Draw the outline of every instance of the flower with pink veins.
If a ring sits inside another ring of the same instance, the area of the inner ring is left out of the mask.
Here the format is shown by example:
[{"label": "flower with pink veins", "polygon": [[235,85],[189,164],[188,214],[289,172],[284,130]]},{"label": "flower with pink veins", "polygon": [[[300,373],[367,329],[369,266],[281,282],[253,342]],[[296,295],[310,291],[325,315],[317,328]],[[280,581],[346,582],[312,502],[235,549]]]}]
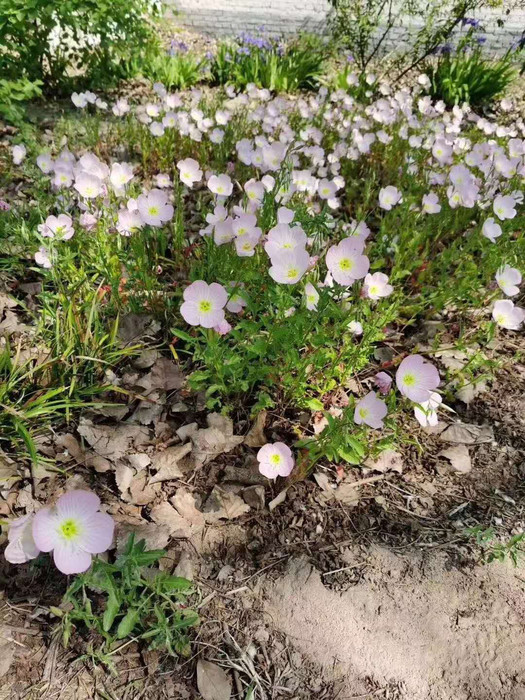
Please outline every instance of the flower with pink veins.
[{"label": "flower with pink veins", "polygon": [[291,450],[285,443],[280,442],[268,443],[261,447],[257,454],[257,459],[259,463],[259,472],[270,479],[275,479],[279,476],[286,477],[290,475],[294,467],[294,458]]},{"label": "flower with pink veins", "polygon": [[379,196],[379,206],[385,210],[389,211],[396,205],[402,201],[402,195],[400,191],[394,186],[389,186],[380,189]]},{"label": "flower with pink veins", "polygon": [[387,414],[388,410],[385,402],[377,397],[374,391],[371,391],[356,404],[354,414],[354,422],[359,425],[364,424],[375,429],[380,429],[384,427],[383,419]]},{"label": "flower with pink veins", "polygon": [[362,254],[364,242],[357,238],[347,238],[342,240],[339,244],[331,246],[328,251],[326,257],[326,261],[328,269],[336,282],[342,285],[349,285],[354,284],[355,280],[364,278],[368,272],[370,263],[368,257]]},{"label": "flower with pink veins", "polygon": [[230,196],[233,190],[233,184],[230,177],[226,174],[222,174],[218,175],[211,175],[207,183],[209,190],[214,194],[218,196],[225,197]]},{"label": "flower with pink veins", "polygon": [[490,217],[484,223],[482,227],[482,235],[487,238],[494,244],[496,239],[502,235],[502,230],[500,225],[495,222],[494,218]]},{"label": "flower with pink veins", "polygon": [[517,213],[515,208],[516,202],[514,198],[510,195],[497,195],[493,203],[493,211],[500,220],[513,219]]},{"label": "flower with pink veins", "polygon": [[272,259],[284,252],[299,249],[304,249],[307,242],[307,238],[306,234],[300,226],[291,227],[287,224],[276,224],[268,233],[266,242],[264,246],[266,252]]},{"label": "flower with pink veins", "polygon": [[219,325],[224,321],[225,315],[224,308],[228,299],[228,295],[226,289],[221,285],[217,283],[212,283],[208,285],[205,281],[199,280],[194,282],[185,289],[183,295],[184,301],[180,309],[181,314],[186,322],[193,326],[201,326],[205,328],[212,328]]},{"label": "flower with pink veins", "polygon": [[8,539],[8,544],[4,553],[5,559],[12,564],[20,564],[25,563],[37,557],[40,552],[33,539],[32,528],[33,514],[29,514],[9,522]]},{"label": "flower with pink veins", "polygon": [[388,276],[380,272],[372,273],[368,273],[365,277],[363,291],[367,297],[373,300],[377,300],[381,298],[389,296],[393,291],[393,286],[388,283]]},{"label": "flower with pink veins", "polygon": [[188,186],[193,187],[194,183],[199,182],[202,178],[203,173],[197,161],[192,158],[186,158],[188,159],[181,160],[176,164],[179,171],[181,181]]},{"label": "flower with pink veins", "polygon": [[495,321],[499,326],[508,330],[519,330],[525,319],[525,310],[519,307],[515,306],[511,300],[497,300],[494,304],[492,316]]},{"label": "flower with pink veins", "polygon": [[420,355],[416,354],[404,358],[399,367],[396,373],[396,383],[399,390],[404,396],[417,403],[421,403],[430,400],[431,392],[437,388],[440,382],[440,377],[437,368]]},{"label": "flower with pink veins", "polygon": [[390,391],[392,384],[392,379],[386,372],[382,371],[375,375],[374,380],[375,385],[377,386],[381,394],[386,395]]},{"label": "flower with pink veins", "polygon": [[169,202],[167,193],[158,189],[152,189],[149,193],[140,195],[137,199],[137,208],[144,223],[155,227],[159,227],[172,219],[174,212],[174,208]]},{"label": "flower with pink veins", "polygon": [[497,271],[495,278],[498,285],[506,296],[516,296],[519,292],[519,286],[522,281],[522,276],[519,270],[508,265],[505,265]]},{"label": "flower with pink veins", "polygon": [[437,410],[442,401],[442,397],[436,392],[431,392],[429,400],[421,402],[414,407],[414,415],[422,427],[436,426],[438,422]]},{"label": "flower with pink veins", "polygon": [[310,257],[307,251],[302,248],[297,248],[294,250],[287,250],[283,251],[277,256],[271,260],[272,265],[269,269],[269,274],[276,282],[284,284],[294,284],[300,280],[308,269],[310,261]]},{"label": "flower with pink veins", "polygon": [[35,544],[43,552],[53,552],[54,563],[63,574],[76,574],[86,571],[91,565],[92,555],[105,552],[111,545],[113,538],[114,522],[111,516],[100,511],[100,500],[96,494],[88,491],[78,490],[66,493],[59,498],[54,506],[41,509],[34,515],[32,531]]}]

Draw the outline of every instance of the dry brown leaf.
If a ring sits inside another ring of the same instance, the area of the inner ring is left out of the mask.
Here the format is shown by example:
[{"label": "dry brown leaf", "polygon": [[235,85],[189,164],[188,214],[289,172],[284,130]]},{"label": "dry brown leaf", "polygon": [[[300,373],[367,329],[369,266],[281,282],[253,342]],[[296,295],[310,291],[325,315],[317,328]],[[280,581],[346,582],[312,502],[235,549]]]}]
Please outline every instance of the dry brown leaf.
[{"label": "dry brown leaf", "polygon": [[468,448],[465,444],[461,444],[454,446],[440,452],[438,456],[442,456],[448,459],[451,465],[454,470],[463,473],[467,473],[471,471],[471,460]]},{"label": "dry brown leaf", "polygon": [[[146,387],[149,382],[150,389],[160,389],[164,391],[170,391],[182,388],[185,384],[185,378],[179,366],[173,360],[163,357],[159,357],[155,362],[150,372],[146,377],[147,380]],[[142,380],[140,380],[139,385],[141,384]]]},{"label": "dry brown leaf", "polygon": [[189,523],[199,529],[205,528],[205,518],[202,512],[197,509],[193,494],[184,488],[179,488],[173,498],[171,498],[171,502],[182,517],[186,519]]},{"label": "dry brown leaf", "polygon": [[358,505],[360,498],[359,490],[350,482],[343,481],[339,485],[333,492],[335,499],[345,505],[353,507]]},{"label": "dry brown leaf", "polygon": [[151,517],[154,522],[165,526],[169,529],[170,535],[175,538],[190,538],[194,532],[194,527],[171,505],[167,501],[155,506],[151,509]]},{"label": "dry brown leaf", "polygon": [[16,463],[2,451],[0,449],[0,490],[6,490],[10,489],[12,485],[21,479],[21,477],[17,470]]},{"label": "dry brown leaf", "polygon": [[380,454],[378,458],[374,460],[369,457],[364,463],[365,466],[375,471],[383,473],[390,471],[394,471],[400,473],[403,471],[403,460],[401,454],[393,450],[385,450]]},{"label": "dry brown leaf", "polygon": [[124,457],[129,453],[135,453],[150,443],[149,432],[145,427],[136,425],[120,424],[113,426],[102,424],[94,424],[89,418],[81,417],[78,429],[79,433],[94,450],[97,454],[114,462]]},{"label": "dry brown leaf", "polygon": [[170,538],[169,528],[161,524],[147,522],[141,525],[126,523],[118,523],[116,530],[117,553],[120,554],[124,551],[129,535],[133,533],[135,536],[135,541],[145,540],[146,545],[146,549],[164,549],[167,545]]},{"label": "dry brown leaf", "polygon": [[233,436],[233,423],[231,419],[216,413],[212,413],[207,416],[208,428],[197,430],[190,435],[194,448],[193,454],[197,467],[202,466],[216,457],[221,454],[229,452],[243,441],[243,436]]},{"label": "dry brown leaf", "polygon": [[169,447],[165,451],[154,454],[151,459],[151,469],[157,471],[150,479],[151,484],[164,481],[182,478],[191,466],[190,460],[186,460],[181,466],[180,462],[191,452],[192,448],[191,443]]},{"label": "dry brown leaf", "polygon": [[241,516],[250,510],[250,506],[239,496],[234,493],[224,490],[217,486],[215,486],[207,500],[204,509],[204,514],[207,522],[214,522],[221,519],[231,520]]},{"label": "dry brown leaf", "polygon": [[486,425],[480,426],[472,424],[455,423],[447,427],[440,435],[440,439],[446,442],[469,445],[488,443],[492,442],[494,439],[493,427]]},{"label": "dry brown leaf", "polygon": [[254,448],[263,446],[267,441],[264,433],[264,429],[266,420],[267,412],[264,410],[258,414],[256,419],[246,436],[244,440],[244,444]]},{"label": "dry brown leaf", "polygon": [[268,509],[269,507],[270,512],[280,505],[286,500],[287,492],[288,488],[284,488],[268,505]]},{"label": "dry brown leaf", "polygon": [[203,700],[230,700],[231,696],[231,683],[225,671],[216,664],[205,660],[199,659],[197,666],[197,687],[202,696]]},{"label": "dry brown leaf", "polygon": [[481,380],[480,381],[467,384],[458,389],[456,393],[457,398],[467,405],[473,401],[476,397],[487,390],[487,385],[485,381]]}]

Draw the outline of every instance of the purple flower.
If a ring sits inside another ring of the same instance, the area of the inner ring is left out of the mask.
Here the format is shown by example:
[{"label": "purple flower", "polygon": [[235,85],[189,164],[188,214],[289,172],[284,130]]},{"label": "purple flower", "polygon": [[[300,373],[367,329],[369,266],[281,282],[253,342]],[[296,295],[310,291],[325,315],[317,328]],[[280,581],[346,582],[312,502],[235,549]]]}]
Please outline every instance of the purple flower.
[{"label": "purple flower", "polygon": [[33,520],[32,533],[36,547],[43,552],[53,552],[54,563],[63,574],[74,574],[86,571],[91,565],[92,555],[104,552],[110,547],[113,539],[114,521],[110,515],[99,511],[100,500],[96,494],[86,491],[78,490],[66,493],[59,498],[54,507],[46,507],[36,513]]},{"label": "purple flower", "polygon": [[294,460],[293,455],[289,447],[285,443],[279,442],[271,444],[269,443],[263,446],[257,453],[257,459],[259,462],[259,472],[270,479],[275,479],[279,476],[287,477],[292,472],[294,465]]},{"label": "purple flower", "polygon": [[388,410],[385,402],[377,397],[375,392],[371,391],[362,399],[356,405],[354,415],[354,420],[357,425],[365,424],[376,429],[384,428],[383,419],[387,414]]},{"label": "purple flower", "polygon": [[431,392],[439,386],[440,378],[438,371],[435,366],[430,363],[420,355],[416,354],[405,358],[401,363],[396,373],[396,383],[399,390],[406,397],[415,402],[420,404],[430,400]]}]

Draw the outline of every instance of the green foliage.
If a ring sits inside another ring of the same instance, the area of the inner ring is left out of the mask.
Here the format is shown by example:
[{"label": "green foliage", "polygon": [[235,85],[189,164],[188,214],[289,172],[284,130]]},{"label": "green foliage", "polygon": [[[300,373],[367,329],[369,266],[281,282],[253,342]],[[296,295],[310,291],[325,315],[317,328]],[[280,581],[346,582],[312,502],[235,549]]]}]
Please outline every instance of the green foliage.
[{"label": "green foliage", "polygon": [[58,3],[51,3],[46,0],[0,0],[0,76],[11,78],[25,77],[31,82],[42,81],[46,88],[67,88],[74,81],[88,83],[93,77],[111,79],[113,63],[130,56],[151,41],[153,33],[148,18],[155,5],[148,0],[64,0]]},{"label": "green foliage", "polygon": [[153,82],[160,82],[169,90],[181,90],[189,88],[201,81],[203,77],[206,61],[199,58],[192,52],[177,52],[173,54],[168,53],[163,48],[149,54],[137,72]]},{"label": "green foliage", "polygon": [[501,95],[516,76],[517,72],[515,65],[515,52],[509,50],[502,58],[495,60],[489,60],[484,57],[481,45],[476,44],[471,31],[458,45],[456,50],[441,54],[436,63],[427,65],[426,71],[431,81],[429,92],[433,99],[442,100],[449,106],[466,102],[476,108],[487,105]]},{"label": "green foliage", "polygon": [[503,562],[510,560],[515,567],[519,562],[519,558],[523,553],[523,544],[525,541],[525,533],[520,533],[511,537],[505,542],[494,542],[495,532],[493,528],[485,528],[478,526],[467,530],[467,533],[475,538],[476,542],[482,549],[485,561],[488,563],[495,561]]},{"label": "green foliage", "polygon": [[241,89],[252,83],[260,87],[275,91],[292,92],[303,89],[313,89],[319,81],[324,71],[324,65],[328,55],[327,47],[317,37],[307,34],[302,34],[288,44],[273,39],[243,35],[236,41],[221,42],[211,63],[210,70],[213,84],[220,85],[230,83]]},{"label": "green foliage", "polygon": [[23,103],[29,100],[39,97],[41,94],[42,81],[38,80],[32,81],[26,78],[12,79],[0,78],[0,118],[19,126],[23,126],[25,115],[25,109]]},{"label": "green foliage", "polygon": [[136,543],[133,533],[129,538],[122,554],[111,564],[96,557],[90,569],[76,578],[65,593],[62,603],[62,629],[64,646],[68,646],[75,628],[85,627],[101,639],[100,647],[93,655],[111,667],[111,657],[119,648],[116,643],[132,639],[143,640],[150,649],[159,649],[171,655],[190,656],[190,642],[187,635],[188,629],[199,624],[198,614],[187,607],[187,599],[195,593],[191,582],[184,578],[171,575],[153,567],[165,554],[165,550],[146,550],[144,539]]}]

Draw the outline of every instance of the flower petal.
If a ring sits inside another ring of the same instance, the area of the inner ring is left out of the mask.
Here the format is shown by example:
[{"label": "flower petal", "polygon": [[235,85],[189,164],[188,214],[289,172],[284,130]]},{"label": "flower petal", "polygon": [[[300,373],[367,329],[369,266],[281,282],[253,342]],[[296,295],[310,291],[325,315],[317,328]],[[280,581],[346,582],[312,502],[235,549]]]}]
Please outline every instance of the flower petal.
[{"label": "flower petal", "polygon": [[56,507],[57,511],[61,517],[74,517],[90,515],[97,511],[100,506],[100,498],[94,493],[89,491],[79,490],[67,492],[57,500]]},{"label": "flower petal", "polygon": [[110,547],[112,543],[115,524],[113,519],[108,513],[97,512],[88,519],[85,523],[87,530],[82,535],[77,544],[85,551],[93,554],[105,552]]},{"label": "flower petal", "polygon": [[80,549],[59,543],[55,548],[53,554],[55,564],[60,571],[65,574],[72,574],[81,573],[85,571],[90,567],[92,558],[91,554]]},{"label": "flower petal", "polygon": [[52,550],[57,542],[57,514],[50,508],[43,508],[35,514],[33,521],[32,530],[34,540],[37,547],[44,552],[48,552]]}]

